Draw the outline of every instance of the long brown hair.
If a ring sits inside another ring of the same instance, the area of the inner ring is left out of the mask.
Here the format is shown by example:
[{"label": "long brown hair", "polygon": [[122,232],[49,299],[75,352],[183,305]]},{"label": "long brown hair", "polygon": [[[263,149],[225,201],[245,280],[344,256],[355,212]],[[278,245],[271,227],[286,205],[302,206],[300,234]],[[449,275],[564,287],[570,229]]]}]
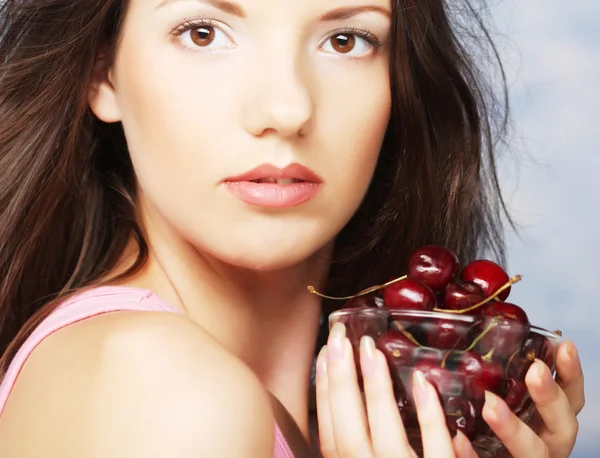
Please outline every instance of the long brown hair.
[{"label": "long brown hair", "polygon": [[[68,293],[99,283],[115,266],[133,234],[139,245],[138,258],[124,275],[129,275],[146,262],[148,250],[135,215],[136,184],[121,125],[100,123],[87,106],[87,92],[99,52],[114,52],[127,6],[125,0],[5,0],[0,2],[0,354],[0,378],[23,341]],[[451,11],[446,0],[392,0],[394,13],[391,64],[393,112],[373,181],[360,209],[338,237],[328,292],[343,295],[401,272],[411,251],[424,243],[440,243],[456,251],[464,261],[487,249],[502,259],[503,216],[507,216],[496,177],[494,147],[506,129],[506,87],[496,52],[477,11],[465,0]],[[501,76],[498,92],[490,91],[474,60],[473,44],[491,51],[484,63],[496,62]]]}]

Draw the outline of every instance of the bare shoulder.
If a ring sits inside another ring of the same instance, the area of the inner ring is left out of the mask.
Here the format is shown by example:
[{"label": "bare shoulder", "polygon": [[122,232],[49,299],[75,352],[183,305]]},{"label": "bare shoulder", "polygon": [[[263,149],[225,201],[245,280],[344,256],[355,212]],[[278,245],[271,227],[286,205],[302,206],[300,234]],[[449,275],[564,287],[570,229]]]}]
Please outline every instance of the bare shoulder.
[{"label": "bare shoulder", "polygon": [[274,422],[268,394],[254,375],[247,367],[221,347],[197,326],[183,317],[169,313],[119,312],[91,318],[64,329],[45,339],[31,355],[15,385],[0,421],[0,455],[4,458],[21,458],[39,456],[68,458],[75,457],[221,457],[225,456],[272,457],[274,442]]}]

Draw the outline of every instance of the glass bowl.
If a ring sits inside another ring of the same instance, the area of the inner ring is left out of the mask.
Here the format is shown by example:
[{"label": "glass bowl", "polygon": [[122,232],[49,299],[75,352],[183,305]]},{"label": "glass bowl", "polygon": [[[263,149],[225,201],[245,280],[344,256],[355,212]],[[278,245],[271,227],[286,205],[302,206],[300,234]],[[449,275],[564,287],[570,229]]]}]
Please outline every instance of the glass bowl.
[{"label": "glass bowl", "polygon": [[333,312],[329,317],[329,330],[337,321],[346,325],[346,334],[353,347],[359,382],[362,390],[362,380],[358,351],[361,337],[367,335],[373,338],[376,346],[386,357],[394,387],[396,399],[410,442],[418,455],[422,456],[420,432],[412,397],[412,373],[418,369],[437,390],[445,412],[448,426],[452,435],[459,429],[469,438],[481,458],[494,458],[503,447],[481,416],[486,390],[494,393],[506,401],[513,412],[526,423],[536,409],[523,382],[527,371],[536,358],[548,365],[555,375],[555,357],[561,337],[556,333],[507,318],[410,310],[392,310],[384,308],[350,308]]}]

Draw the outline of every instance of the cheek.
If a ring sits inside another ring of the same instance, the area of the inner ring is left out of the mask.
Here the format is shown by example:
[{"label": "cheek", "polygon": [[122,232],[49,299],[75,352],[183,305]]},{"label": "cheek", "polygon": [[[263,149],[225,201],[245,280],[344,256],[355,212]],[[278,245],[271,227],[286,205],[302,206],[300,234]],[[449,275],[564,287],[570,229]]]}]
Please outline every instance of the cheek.
[{"label": "cheek", "polygon": [[232,162],[227,159],[228,152],[223,139],[230,138],[233,116],[230,105],[221,94],[214,90],[215,72],[203,72],[196,68],[186,68],[176,51],[168,51],[159,56],[155,53],[145,56],[144,52],[149,46],[142,49],[123,49],[115,71],[117,96],[129,150],[140,185],[153,200],[160,200],[162,204],[182,210],[190,205],[194,208],[201,202],[207,202],[211,191],[232,171],[226,167]]},{"label": "cheek", "polygon": [[[332,150],[337,154],[328,156],[328,166],[330,181],[335,184],[335,191],[338,195],[336,201],[343,204],[345,216],[349,218],[348,212],[353,213],[364,197],[376,166],[383,139],[389,122],[391,106],[391,96],[386,67],[382,66],[379,72],[373,72],[357,81],[349,81],[345,86],[336,90],[335,95],[329,96],[327,114],[322,116],[319,128],[332,144]],[[345,196],[341,200],[338,196]]]}]

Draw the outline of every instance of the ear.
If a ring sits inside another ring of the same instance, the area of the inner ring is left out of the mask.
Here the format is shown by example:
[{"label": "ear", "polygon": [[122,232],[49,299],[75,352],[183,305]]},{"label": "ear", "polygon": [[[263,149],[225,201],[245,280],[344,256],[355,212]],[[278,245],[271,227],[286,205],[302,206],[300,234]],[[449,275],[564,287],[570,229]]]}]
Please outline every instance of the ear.
[{"label": "ear", "polygon": [[91,110],[100,120],[108,123],[119,122],[121,119],[121,115],[117,101],[116,94],[113,82],[113,71],[107,53],[101,53],[97,59],[95,65],[91,84],[88,91],[88,102]]}]

